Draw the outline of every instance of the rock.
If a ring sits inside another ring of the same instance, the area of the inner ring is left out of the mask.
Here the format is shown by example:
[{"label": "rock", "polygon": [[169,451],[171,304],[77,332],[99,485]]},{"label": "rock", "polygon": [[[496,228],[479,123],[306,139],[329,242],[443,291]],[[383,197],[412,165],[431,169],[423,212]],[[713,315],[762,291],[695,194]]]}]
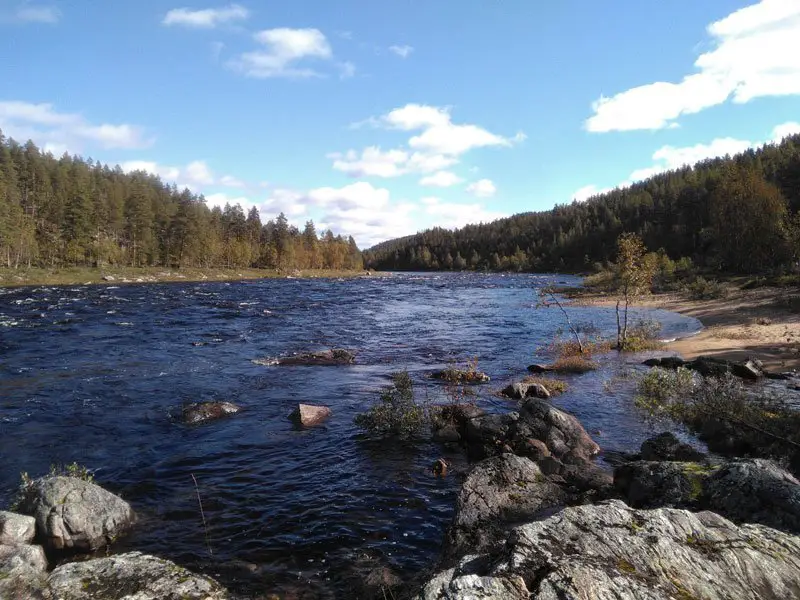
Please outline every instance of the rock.
[{"label": "rock", "polygon": [[689,369],[695,371],[704,376],[721,377],[731,372],[731,364],[727,361],[705,357],[699,357],[694,360],[687,362],[684,366]]},{"label": "rock", "polygon": [[97,485],[77,478],[60,476],[48,476],[34,481],[27,490],[21,505],[21,512],[31,515],[36,519],[38,541],[49,550],[91,552],[111,543],[131,527],[135,519],[135,514],[128,503]]},{"label": "rock", "polygon": [[132,552],[81,562],[66,563],[56,568],[47,579],[47,588],[52,597],[61,600],[92,600],[96,599],[111,600],[221,600],[229,598],[227,591],[213,579],[193,573],[169,561],[137,552]]},{"label": "rock", "polygon": [[325,406],[303,404],[299,404],[295,410],[289,416],[290,419],[301,426],[308,427],[317,426],[331,416],[331,409]]},{"label": "rock", "polygon": [[545,443],[540,440],[534,438],[530,438],[524,441],[525,446],[525,450],[522,454],[525,456],[530,458],[535,461],[539,461],[551,456],[551,454]]},{"label": "rock", "polygon": [[498,549],[502,544],[508,529],[515,524],[534,518],[546,509],[563,506],[568,498],[560,487],[548,481],[537,465],[529,459],[511,454],[504,454],[479,462],[469,474],[463,484],[457,500],[453,524],[447,534],[445,544],[445,557],[460,557],[467,553],[490,552]]},{"label": "rock", "polygon": [[705,506],[736,522],[760,523],[781,530],[800,533],[800,482],[792,475],[772,462],[764,459],[744,459],[727,463],[714,472],[705,480],[703,499]]},{"label": "rock", "polygon": [[431,374],[431,378],[445,381],[451,383],[485,383],[490,381],[490,377],[486,374],[472,369],[466,369],[448,368],[440,371],[436,371]]},{"label": "rock", "polygon": [[522,426],[518,428],[525,438],[535,438],[543,441],[553,455],[559,458],[569,452],[574,452],[583,457],[587,461],[599,453],[600,447],[594,442],[580,423],[575,417],[556,408],[549,403],[542,400],[529,399],[523,404],[520,411],[520,422]]},{"label": "rock", "polygon": [[36,523],[35,518],[28,516],[6,511],[0,511],[0,545],[8,545],[29,544],[34,540]]},{"label": "rock", "polygon": [[541,384],[536,383],[516,382],[503,389],[501,393],[505,396],[514,399],[522,399],[530,397],[535,397],[545,399],[549,399],[551,395],[547,388]]},{"label": "rock", "polygon": [[708,474],[708,470],[693,463],[666,462],[636,461],[617,467],[614,472],[614,486],[631,507],[642,508],[677,507],[682,508],[692,507],[702,496],[704,475]]},{"label": "rock", "polygon": [[102,276],[102,278],[103,281],[111,282],[115,281],[115,277],[110,275],[106,275]]},{"label": "rock", "polygon": [[733,375],[737,376],[744,379],[753,380],[758,380],[764,376],[762,369],[759,365],[760,361],[751,359],[741,363],[733,363],[731,367]]},{"label": "rock", "polygon": [[[384,600],[388,598],[393,598],[403,584],[402,580],[397,575],[383,560],[370,554],[362,553],[347,568],[342,574],[340,583],[348,589],[349,597],[367,600]],[[323,595],[310,594],[308,589],[304,593],[289,597],[298,599],[309,597],[327,597],[327,594]],[[286,595],[280,597],[289,599]]]},{"label": "rock", "polygon": [[43,547],[23,544],[15,545],[0,545],[0,598],[6,599],[38,599],[43,598],[42,593],[46,576],[47,562]]},{"label": "rock", "polygon": [[448,464],[443,458],[439,458],[432,464],[432,471],[435,476],[440,477],[446,477],[448,470]]},{"label": "rock", "polygon": [[738,526],[718,515],[708,512],[694,513],[677,509],[635,510],[616,499],[599,504],[566,508],[545,520],[525,524],[511,531],[499,557],[491,561],[476,557],[465,558],[458,566],[435,575],[417,597],[422,600],[504,599],[508,600],[585,598],[615,600],[669,600],[702,598],[706,600],[780,600],[800,597],[800,538],[760,525]]},{"label": "rock", "polygon": [[352,352],[342,349],[332,349],[319,352],[309,352],[276,359],[270,359],[257,363],[259,364],[289,366],[341,366],[355,364],[355,356]]},{"label": "rock", "polygon": [[182,421],[187,424],[195,424],[202,423],[226,417],[240,412],[241,408],[233,403],[213,401],[211,402],[193,403],[182,408]]},{"label": "rock", "polygon": [[461,441],[461,435],[457,427],[453,424],[448,424],[434,431],[433,438],[436,442],[455,443]]},{"label": "rock", "polygon": [[705,459],[705,455],[688,444],[680,442],[676,436],[670,432],[664,432],[656,436],[645,441],[641,447],[641,459],[647,461],[663,461],[696,462],[701,461]]},{"label": "rock", "polygon": [[552,371],[551,367],[545,365],[535,364],[530,365],[526,368],[530,372],[535,374],[544,373]]}]

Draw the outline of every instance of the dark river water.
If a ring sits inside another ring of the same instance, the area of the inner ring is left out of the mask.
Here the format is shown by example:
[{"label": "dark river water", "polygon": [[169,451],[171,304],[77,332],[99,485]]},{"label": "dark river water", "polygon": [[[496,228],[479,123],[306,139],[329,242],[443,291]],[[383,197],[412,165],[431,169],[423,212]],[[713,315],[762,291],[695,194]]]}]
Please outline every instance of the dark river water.
[{"label": "dark river water", "polygon": [[[419,396],[433,402],[444,399],[443,389],[425,377],[432,370],[475,355],[493,382],[478,389],[477,402],[491,410],[510,410],[513,405],[492,394],[503,384],[524,374],[537,349],[550,341],[564,320],[557,308],[537,308],[536,288],[547,283],[578,283],[577,279],[560,276],[455,274],[404,275],[346,280],[269,280],[249,282],[17,288],[0,290],[0,506],[9,503],[22,471],[39,477],[54,463],[80,462],[94,472],[96,481],[131,502],[140,519],[133,533],[114,546],[114,551],[138,550],[163,556],[220,578],[222,582],[241,593],[295,592],[309,598],[348,597],[355,566],[382,563],[406,579],[434,563],[466,462],[461,451],[426,442],[400,444],[366,440],[353,425],[353,417],[373,403],[392,372],[407,368],[415,379]],[[631,378],[619,377],[640,360],[629,356],[627,367],[610,358],[599,372],[570,377],[571,389],[555,403],[576,414],[605,450],[634,450],[650,432],[633,407]],[[357,350],[355,367],[263,367],[251,360],[330,347]],[[235,402],[245,409],[231,418],[200,426],[185,426],[170,417],[186,402],[217,399]],[[298,402],[329,405],[334,414],[322,427],[297,430],[286,417]],[[662,337],[686,336],[700,328],[698,321],[659,310],[637,313],[663,323]],[[614,310],[599,307],[569,307],[573,321],[613,332]],[[453,476],[433,478],[429,465],[441,455],[454,464]],[[206,540],[192,475],[196,478],[208,529]]]}]

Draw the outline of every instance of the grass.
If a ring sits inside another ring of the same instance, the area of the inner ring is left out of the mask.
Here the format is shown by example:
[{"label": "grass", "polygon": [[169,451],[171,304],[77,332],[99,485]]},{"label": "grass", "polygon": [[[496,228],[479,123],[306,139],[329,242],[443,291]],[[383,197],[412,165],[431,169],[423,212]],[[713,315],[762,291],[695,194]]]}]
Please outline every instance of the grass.
[{"label": "grass", "polygon": [[68,267],[60,269],[33,268],[14,270],[0,267],[0,287],[6,287],[32,285],[69,285],[135,283],[255,280],[267,278],[282,278],[289,275],[302,278],[325,278],[356,277],[365,275],[366,271],[311,270],[287,271],[278,271],[273,269],[231,268],[189,268],[171,269],[163,267],[139,267],[110,266],[102,268],[82,267]]},{"label": "grass", "polygon": [[562,380],[553,378],[531,375],[533,376],[528,376],[523,379],[523,383],[534,384],[538,384],[543,386],[553,395],[559,395],[567,391],[569,387],[568,383]]},{"label": "grass", "polygon": [[598,369],[598,364],[585,356],[579,355],[575,356],[571,356],[558,358],[550,367],[555,372],[560,373],[581,374]]}]

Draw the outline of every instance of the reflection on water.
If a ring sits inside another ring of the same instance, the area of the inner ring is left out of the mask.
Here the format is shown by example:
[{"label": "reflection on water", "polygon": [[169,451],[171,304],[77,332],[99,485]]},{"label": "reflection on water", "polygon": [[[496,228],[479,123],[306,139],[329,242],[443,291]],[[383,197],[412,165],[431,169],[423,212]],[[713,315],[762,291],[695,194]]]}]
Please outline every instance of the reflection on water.
[{"label": "reflection on water", "polygon": [[[368,406],[393,370],[408,369],[434,402],[442,392],[424,376],[452,360],[475,356],[494,382],[480,389],[477,400],[491,411],[510,407],[492,393],[523,370],[562,324],[557,309],[536,308],[535,288],[554,279],[530,275],[414,274],[340,281],[268,280],[262,282],[20,288],[0,291],[0,453],[5,468],[0,473],[0,502],[8,502],[21,470],[38,476],[52,464],[76,461],[96,470],[96,479],[131,502],[141,518],[135,532],[116,547],[154,553],[218,577],[239,592],[292,587],[346,597],[348,569],[366,552],[406,576],[428,566],[436,557],[444,527],[450,518],[461,472],[468,468],[460,451],[424,442],[400,445],[363,440],[352,424],[353,416]],[[631,450],[649,433],[631,407],[629,384],[602,385],[621,367],[610,361],[600,372],[574,377],[570,391],[557,402],[575,413],[605,449]],[[252,364],[254,358],[339,346],[358,351],[358,365],[343,368],[265,367]],[[240,415],[202,427],[186,427],[172,421],[169,414],[186,401],[225,399],[245,407]],[[297,402],[327,404],[334,416],[321,428],[305,431],[295,429],[286,417]],[[573,321],[613,331],[614,311],[602,307],[569,307]],[[664,322],[663,337],[683,336],[699,328],[697,321],[657,310],[645,313]],[[429,473],[430,462],[441,455],[454,464],[455,475],[439,480]],[[208,526],[209,556],[191,475],[197,479]]]}]

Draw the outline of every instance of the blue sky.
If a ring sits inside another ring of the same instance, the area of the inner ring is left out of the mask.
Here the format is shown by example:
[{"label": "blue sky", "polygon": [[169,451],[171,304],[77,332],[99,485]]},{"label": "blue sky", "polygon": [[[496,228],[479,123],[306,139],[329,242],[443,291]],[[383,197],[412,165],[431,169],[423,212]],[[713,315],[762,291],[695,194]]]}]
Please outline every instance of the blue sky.
[{"label": "blue sky", "polygon": [[208,204],[258,206],[264,221],[283,211],[298,226],[311,217],[320,228],[353,235],[362,247],[435,225],[452,227],[561,204],[705,157],[735,152],[800,130],[800,1],[672,0],[668,2],[562,0],[558,2],[463,0],[317,0],[216,2],[205,0],[138,0],[134,2],[99,2],[92,0],[0,0],[0,52],[4,66],[0,87],[0,129],[22,142],[29,138],[58,156],[66,150],[129,169],[143,168],[207,196]]}]

